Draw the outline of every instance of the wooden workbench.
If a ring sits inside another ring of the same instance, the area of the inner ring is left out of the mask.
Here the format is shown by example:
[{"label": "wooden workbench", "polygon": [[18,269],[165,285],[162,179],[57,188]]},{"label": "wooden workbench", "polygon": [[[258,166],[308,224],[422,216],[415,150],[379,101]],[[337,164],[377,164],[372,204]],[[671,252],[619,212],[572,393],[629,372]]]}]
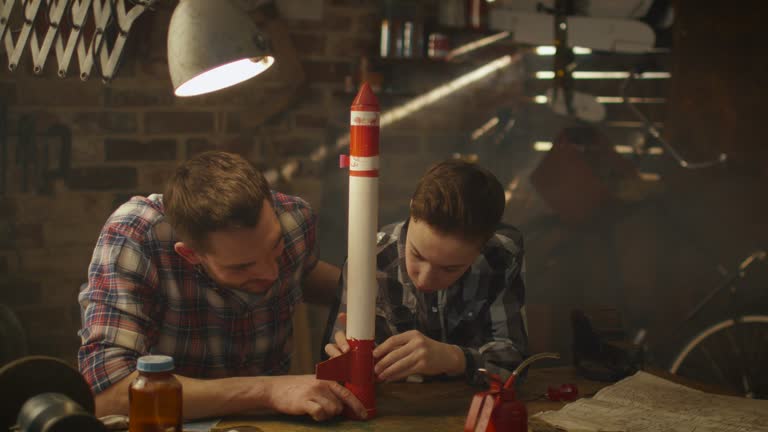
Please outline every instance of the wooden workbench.
[{"label": "wooden workbench", "polygon": [[[450,382],[410,383],[394,383],[380,385],[377,391],[377,418],[365,422],[340,419],[319,423],[305,417],[295,417],[279,415],[230,419],[221,422],[215,430],[224,431],[245,425],[252,427],[240,429],[241,432],[310,431],[395,431],[412,432],[447,431],[462,431],[472,396],[479,390],[461,381]],[[559,409],[564,403],[548,401],[543,397],[548,386],[569,383],[576,384],[581,396],[590,396],[609,383],[589,381],[576,375],[572,368],[546,368],[530,370],[519,397],[527,403],[529,416],[541,411]]]}]

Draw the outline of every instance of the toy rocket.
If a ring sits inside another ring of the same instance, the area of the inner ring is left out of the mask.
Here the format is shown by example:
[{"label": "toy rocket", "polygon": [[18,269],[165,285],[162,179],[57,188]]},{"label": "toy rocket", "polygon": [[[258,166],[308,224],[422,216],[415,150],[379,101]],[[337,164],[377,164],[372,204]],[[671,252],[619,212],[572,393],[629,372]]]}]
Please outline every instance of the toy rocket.
[{"label": "toy rocket", "polygon": [[[316,365],[316,378],[345,382],[346,387],[361,401],[367,410],[369,420],[376,415],[373,361],[375,318],[375,302],[377,293],[376,270],[376,244],[378,205],[379,149],[379,123],[380,109],[378,101],[367,83],[363,83],[351,106],[350,129],[350,154],[348,159],[342,156],[340,165],[349,167],[348,263],[347,272],[347,319],[346,334],[350,348],[349,352]],[[358,418],[355,413],[344,411],[345,417]]]}]

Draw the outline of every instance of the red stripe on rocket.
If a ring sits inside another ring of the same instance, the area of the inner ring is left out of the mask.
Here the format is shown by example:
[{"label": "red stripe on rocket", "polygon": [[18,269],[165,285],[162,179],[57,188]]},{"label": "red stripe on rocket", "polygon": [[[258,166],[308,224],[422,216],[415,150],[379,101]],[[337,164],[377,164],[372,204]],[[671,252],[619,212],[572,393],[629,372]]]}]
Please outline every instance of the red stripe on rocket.
[{"label": "red stripe on rocket", "polygon": [[376,98],[367,83],[364,83],[352,104],[350,115],[350,176],[378,177],[379,157],[379,125],[380,107]]},{"label": "red stripe on rocket", "polygon": [[[316,368],[316,378],[343,381],[345,385],[366,407],[369,419],[376,416],[373,350],[374,346],[375,301],[377,292],[376,275],[376,237],[378,226],[379,117],[380,109],[378,102],[368,84],[364,83],[352,104],[350,116],[349,197],[347,272],[347,322],[346,333],[351,350],[342,355],[318,364]],[[358,418],[355,413],[345,410],[345,417]]]}]

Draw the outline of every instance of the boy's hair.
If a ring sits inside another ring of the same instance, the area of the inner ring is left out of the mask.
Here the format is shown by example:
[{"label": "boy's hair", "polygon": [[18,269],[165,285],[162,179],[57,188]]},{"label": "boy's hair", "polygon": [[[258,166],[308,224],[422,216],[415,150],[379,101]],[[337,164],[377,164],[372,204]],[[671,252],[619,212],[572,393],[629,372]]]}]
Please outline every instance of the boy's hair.
[{"label": "boy's hair", "polygon": [[253,165],[239,155],[218,151],[211,151],[202,153],[180,164],[168,183],[163,198],[166,216],[181,240],[202,251],[207,248],[207,235],[216,231],[257,226],[265,198],[272,204],[272,195],[266,179]]},{"label": "boy's hair", "polygon": [[413,219],[425,222],[437,231],[484,243],[493,235],[501,219],[505,206],[505,199],[502,185],[492,173],[474,163],[456,159],[451,159],[439,163],[430,168],[419,181],[411,201],[410,214]]}]

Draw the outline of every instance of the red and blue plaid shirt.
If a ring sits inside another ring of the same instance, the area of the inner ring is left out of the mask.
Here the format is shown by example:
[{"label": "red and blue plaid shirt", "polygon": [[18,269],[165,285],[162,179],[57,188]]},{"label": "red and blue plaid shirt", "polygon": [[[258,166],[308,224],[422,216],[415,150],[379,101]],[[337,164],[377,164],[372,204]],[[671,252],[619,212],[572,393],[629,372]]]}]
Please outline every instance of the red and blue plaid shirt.
[{"label": "red and blue plaid shirt", "polygon": [[202,269],[189,263],[173,250],[177,240],[171,227],[165,219],[162,195],[133,198],[115,211],[103,227],[92,257],[87,285],[79,293],[82,321],[79,369],[96,394],[135,371],[137,357],[148,354],[164,354],[174,357],[177,374],[201,378],[281,374],[288,371],[292,349],[292,316],[295,305],[302,300],[301,280],[315,267],[316,217],[307,203],[299,198],[273,192],[273,207],[283,229],[285,249],[280,259],[279,277],[268,291],[258,294],[219,288]]}]

